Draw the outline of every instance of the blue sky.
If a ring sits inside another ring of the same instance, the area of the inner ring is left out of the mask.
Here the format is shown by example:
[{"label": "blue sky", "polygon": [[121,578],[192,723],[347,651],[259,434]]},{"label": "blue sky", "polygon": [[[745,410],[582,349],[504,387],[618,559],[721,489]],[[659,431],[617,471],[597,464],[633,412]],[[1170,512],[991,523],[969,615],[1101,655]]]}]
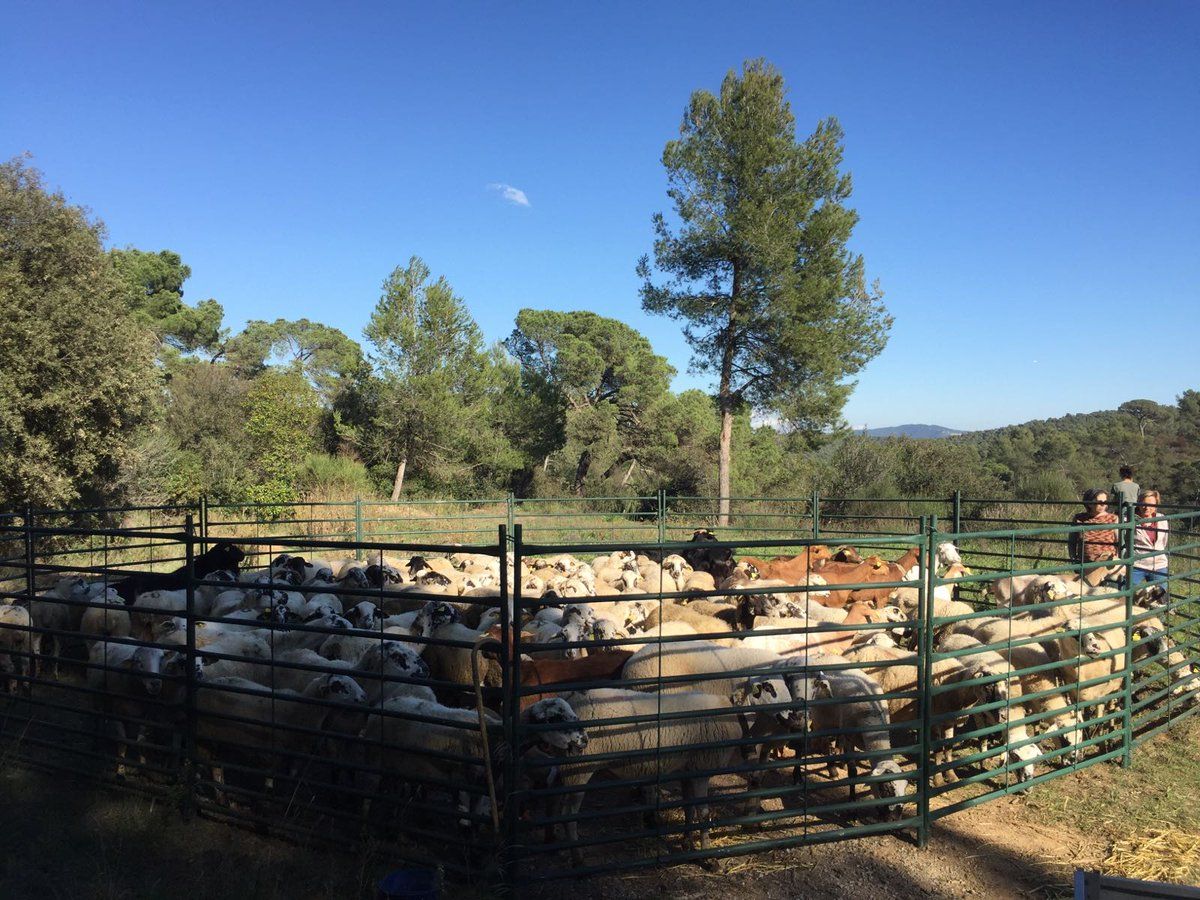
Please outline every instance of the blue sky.
[{"label": "blue sky", "polygon": [[[520,307],[596,310],[639,327],[680,370],[676,388],[705,385],[686,373],[689,354],[675,323],[641,313],[633,266],[652,245],[651,213],[668,208],[660,157],[694,88],[716,89],[726,70],[763,55],[782,70],[802,136],[827,114],[841,119],[861,222],[854,239],[896,320],[888,349],[864,371],[845,415],[853,425],[928,422],[971,429],[1112,406],[1136,396],[1170,402],[1186,387],[1200,387],[1196,319],[1200,254],[1200,3],[834,4],[227,4],[7,3],[0,53],[0,158],[29,150],[49,181],[106,221],[112,245],[179,251],[194,270],[185,298],[217,297],[235,328],[249,318],[306,317],[334,324],[358,339],[388,271],[415,254],[452,281],[491,340],[505,338]],[[1142,360],[1096,375],[1108,347]],[[489,185],[508,185],[524,193],[524,206]]]}]

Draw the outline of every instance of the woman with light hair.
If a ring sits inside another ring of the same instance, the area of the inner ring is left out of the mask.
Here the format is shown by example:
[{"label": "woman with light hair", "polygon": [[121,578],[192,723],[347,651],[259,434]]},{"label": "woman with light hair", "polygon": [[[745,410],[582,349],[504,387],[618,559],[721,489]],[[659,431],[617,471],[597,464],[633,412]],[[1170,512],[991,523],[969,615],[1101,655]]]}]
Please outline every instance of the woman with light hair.
[{"label": "woman with light hair", "polygon": [[1166,582],[1168,575],[1168,558],[1166,553],[1169,534],[1169,523],[1165,520],[1153,521],[1158,514],[1159,492],[1152,490],[1144,490],[1139,493],[1136,511],[1137,524],[1135,528],[1134,545],[1134,557],[1149,554],[1142,558],[1135,558],[1133,565],[1132,584],[1135,588],[1142,584],[1159,581]]}]

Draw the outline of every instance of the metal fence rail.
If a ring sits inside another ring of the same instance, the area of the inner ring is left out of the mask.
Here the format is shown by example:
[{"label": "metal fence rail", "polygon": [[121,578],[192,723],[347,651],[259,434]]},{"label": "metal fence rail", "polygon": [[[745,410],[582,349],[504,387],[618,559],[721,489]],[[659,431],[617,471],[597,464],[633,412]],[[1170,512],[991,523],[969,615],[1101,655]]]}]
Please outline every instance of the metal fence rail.
[{"label": "metal fence rail", "polygon": [[[719,536],[692,533],[715,503],[660,494],[654,497],[225,506],[34,512],[0,515],[0,741],[9,757],[169,796],[185,809],[293,836],[353,843],[366,834],[404,858],[443,866],[454,878],[518,884],[692,861],[718,866],[724,857],[900,830],[925,842],[936,819],[1102,761],[1128,763],[1136,744],[1192,715],[1200,695],[1200,511],[1167,511],[1155,521],[1171,528],[1170,581],[1162,587],[1132,587],[1137,521],[1124,509],[1112,581],[1094,590],[1079,585],[1095,564],[1061,562],[1067,534],[1097,529],[1065,525],[1067,506],[953,498],[734,498],[735,526]],[[602,590],[575,571],[593,562],[636,572],[638,588]],[[756,578],[751,559],[770,573],[775,556],[792,567],[784,580]],[[949,543],[970,567],[947,566]],[[844,563],[824,560],[850,538]]]}]

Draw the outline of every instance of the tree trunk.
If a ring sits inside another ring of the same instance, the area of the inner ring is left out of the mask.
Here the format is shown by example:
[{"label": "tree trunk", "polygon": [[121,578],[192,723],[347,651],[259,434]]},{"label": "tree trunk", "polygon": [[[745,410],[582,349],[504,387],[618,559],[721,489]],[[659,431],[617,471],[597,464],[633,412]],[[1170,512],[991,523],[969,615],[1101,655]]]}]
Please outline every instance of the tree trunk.
[{"label": "tree trunk", "polygon": [[729,319],[722,340],[722,357],[717,399],[721,415],[721,424],[718,466],[718,526],[727,527],[730,522],[730,511],[731,451],[733,415],[737,399],[732,391],[733,367],[736,351],[736,326],[741,287],[741,268],[735,259],[733,266]]},{"label": "tree trunk", "polygon": [[732,405],[721,402],[721,423],[718,466],[718,492],[719,496],[718,525],[726,528],[730,522],[730,489],[731,447],[733,412]]},{"label": "tree trunk", "polygon": [[622,488],[626,487],[631,477],[637,463],[636,459],[631,460],[628,468],[620,484]]},{"label": "tree trunk", "polygon": [[592,462],[592,456],[589,449],[585,449],[581,454],[577,466],[574,484],[574,491],[578,496],[582,496],[584,491],[584,484]]},{"label": "tree trunk", "polygon": [[403,457],[398,466],[391,496],[392,501],[398,500],[402,490],[404,481],[407,462],[407,457]]}]

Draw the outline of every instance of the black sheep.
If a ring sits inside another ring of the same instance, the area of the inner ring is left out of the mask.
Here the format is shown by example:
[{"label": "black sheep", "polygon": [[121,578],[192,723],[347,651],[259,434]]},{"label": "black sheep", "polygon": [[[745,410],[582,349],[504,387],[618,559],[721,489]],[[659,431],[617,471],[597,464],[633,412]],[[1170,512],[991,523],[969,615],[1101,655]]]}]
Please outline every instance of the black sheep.
[{"label": "black sheep", "polygon": [[[177,590],[186,587],[189,567],[185,565],[170,573],[139,573],[110,584],[129,606],[134,602],[138,594],[153,590]],[[225,570],[237,574],[241,562],[246,554],[234,544],[227,542],[219,542],[206,552],[196,556],[193,561],[193,578],[202,580],[214,572]]]}]

